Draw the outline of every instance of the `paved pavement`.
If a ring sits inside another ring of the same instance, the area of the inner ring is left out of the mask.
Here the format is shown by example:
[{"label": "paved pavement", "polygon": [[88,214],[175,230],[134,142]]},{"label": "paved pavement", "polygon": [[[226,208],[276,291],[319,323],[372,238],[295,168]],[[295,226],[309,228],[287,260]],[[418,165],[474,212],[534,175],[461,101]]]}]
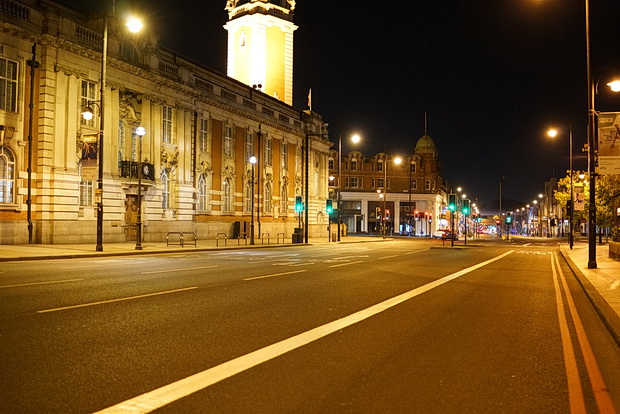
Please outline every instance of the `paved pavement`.
[{"label": "paved pavement", "polygon": [[[12,261],[113,256],[144,254],[160,254],[164,253],[229,249],[266,248],[297,245],[287,241],[280,242],[255,240],[255,245],[246,244],[242,241],[231,240],[199,240],[196,246],[186,244],[182,247],[178,245],[168,245],[164,242],[146,242],[142,244],[144,250],[135,250],[135,242],[104,244],[103,251],[97,252],[94,244],[46,245],[37,244],[29,245],[0,245],[0,262]],[[597,269],[588,269],[588,243],[576,242],[572,251],[565,243],[560,243],[560,250],[617,342],[620,346],[620,262],[608,257],[609,245],[597,245]],[[348,236],[342,238],[340,243],[380,242],[393,240],[389,238]],[[329,243],[328,239],[314,239],[309,239],[309,244]],[[464,247],[459,243],[458,248]]]}]

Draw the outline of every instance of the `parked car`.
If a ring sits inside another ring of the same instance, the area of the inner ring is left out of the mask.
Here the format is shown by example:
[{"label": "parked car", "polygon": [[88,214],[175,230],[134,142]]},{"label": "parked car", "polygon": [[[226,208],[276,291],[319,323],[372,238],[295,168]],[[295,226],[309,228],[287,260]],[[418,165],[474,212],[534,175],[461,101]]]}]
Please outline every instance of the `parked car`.
[{"label": "parked car", "polygon": [[[444,240],[448,240],[452,239],[452,232],[448,229],[438,229],[434,235],[434,237],[440,239]],[[454,240],[458,240],[458,236],[454,236]]]}]

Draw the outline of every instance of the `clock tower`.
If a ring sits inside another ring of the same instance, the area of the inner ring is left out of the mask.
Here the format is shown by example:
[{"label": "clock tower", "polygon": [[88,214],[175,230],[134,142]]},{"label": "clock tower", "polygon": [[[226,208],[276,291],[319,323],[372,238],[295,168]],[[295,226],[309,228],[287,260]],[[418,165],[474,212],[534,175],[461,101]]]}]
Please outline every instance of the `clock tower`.
[{"label": "clock tower", "polygon": [[228,0],[226,4],[229,20],[224,27],[228,32],[228,52],[227,75],[239,81],[259,89],[265,93],[291,105],[293,101],[293,32],[298,28],[292,21],[295,4],[295,0]]}]

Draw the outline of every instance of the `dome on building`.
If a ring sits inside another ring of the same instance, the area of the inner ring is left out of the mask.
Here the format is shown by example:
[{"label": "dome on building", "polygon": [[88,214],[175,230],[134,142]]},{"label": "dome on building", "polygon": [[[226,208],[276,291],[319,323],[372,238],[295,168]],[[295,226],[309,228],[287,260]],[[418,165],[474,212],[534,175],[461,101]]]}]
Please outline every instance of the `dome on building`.
[{"label": "dome on building", "polygon": [[437,149],[433,139],[429,136],[429,135],[425,134],[417,141],[415,148],[415,153],[424,152],[435,152]]}]

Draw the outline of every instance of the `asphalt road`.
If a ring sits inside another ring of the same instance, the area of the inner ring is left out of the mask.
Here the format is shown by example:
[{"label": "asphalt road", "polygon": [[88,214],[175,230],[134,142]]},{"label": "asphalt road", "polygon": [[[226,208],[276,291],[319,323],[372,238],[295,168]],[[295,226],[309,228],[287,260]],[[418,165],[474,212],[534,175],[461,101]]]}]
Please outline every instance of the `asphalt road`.
[{"label": "asphalt road", "polygon": [[469,413],[491,412],[524,413],[613,412],[620,404],[620,352],[553,245],[482,244],[464,249],[441,249],[439,241],[399,240],[380,243],[337,244],[244,251],[196,252],[185,254],[4,263],[0,269],[0,409],[2,413],[158,412],[165,413]]}]

